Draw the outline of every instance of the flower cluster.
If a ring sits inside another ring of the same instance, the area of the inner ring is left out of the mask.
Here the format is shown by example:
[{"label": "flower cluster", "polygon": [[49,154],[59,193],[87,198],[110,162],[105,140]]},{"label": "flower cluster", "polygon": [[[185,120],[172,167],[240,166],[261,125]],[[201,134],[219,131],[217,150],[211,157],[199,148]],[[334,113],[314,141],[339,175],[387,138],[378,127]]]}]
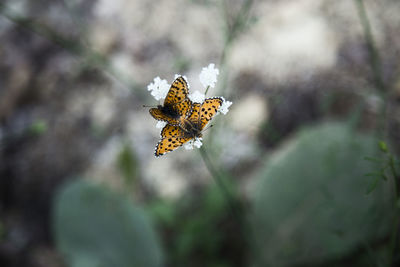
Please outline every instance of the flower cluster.
[{"label": "flower cluster", "polygon": [[151,91],[151,94],[157,101],[165,98],[167,94],[170,87],[170,86],[165,79],[161,80],[160,77],[156,77],[155,79],[154,77],[154,82],[149,84],[147,87],[148,91]]},{"label": "flower cluster", "polygon": [[[203,68],[199,76],[199,80],[204,87],[206,93],[209,88],[214,88],[216,84],[217,80],[217,76],[219,75],[219,70],[215,68],[215,64],[210,63],[207,67]],[[166,80],[156,77],[151,84],[147,86],[148,91],[150,91],[152,96],[158,101],[166,98],[167,95],[171,87]],[[206,94],[201,92],[197,90],[192,93],[187,95],[187,98],[193,103],[198,103],[202,104],[206,99]],[[219,107],[215,115],[221,113],[225,115],[229,112],[229,108],[233,102],[225,100],[222,96],[218,98],[222,99],[222,103]],[[200,148],[202,145],[202,137],[195,137],[189,141],[184,144],[185,149],[192,149],[195,147]],[[156,127],[160,129],[165,127],[168,123],[163,120],[157,122]],[[184,76],[182,76],[186,82],[188,88],[190,87],[187,78]],[[175,80],[182,75],[175,74]]]}]

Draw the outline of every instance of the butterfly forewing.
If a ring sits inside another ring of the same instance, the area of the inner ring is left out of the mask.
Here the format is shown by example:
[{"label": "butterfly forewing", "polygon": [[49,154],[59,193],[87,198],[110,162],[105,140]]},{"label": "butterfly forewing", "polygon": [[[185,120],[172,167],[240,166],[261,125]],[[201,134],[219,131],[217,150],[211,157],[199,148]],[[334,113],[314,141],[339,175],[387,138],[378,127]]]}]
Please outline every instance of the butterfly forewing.
[{"label": "butterfly forewing", "polygon": [[174,80],[168,92],[163,106],[159,105],[157,108],[153,108],[149,110],[150,114],[157,120],[165,121],[169,124],[176,126],[180,125],[192,112],[192,102],[187,98],[188,92],[188,86],[186,81],[184,77],[180,76]]},{"label": "butterfly forewing", "polygon": [[164,102],[164,105],[175,105],[186,99],[188,94],[188,86],[186,80],[182,77],[184,76],[179,76],[179,77],[175,79],[171,86],[167,95]]}]

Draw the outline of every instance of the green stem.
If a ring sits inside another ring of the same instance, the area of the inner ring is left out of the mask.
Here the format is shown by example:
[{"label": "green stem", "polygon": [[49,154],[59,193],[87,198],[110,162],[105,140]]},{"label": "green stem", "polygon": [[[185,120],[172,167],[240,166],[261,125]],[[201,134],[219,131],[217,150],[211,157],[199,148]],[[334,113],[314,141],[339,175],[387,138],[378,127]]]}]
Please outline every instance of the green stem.
[{"label": "green stem", "polygon": [[248,247],[253,249],[252,255],[254,262],[262,262],[260,255],[262,255],[256,245],[256,236],[253,229],[250,225],[248,220],[243,216],[242,208],[238,204],[234,197],[228,189],[224,183],[222,177],[213,164],[204,146],[204,144],[200,149],[200,154],[207,168],[220,190],[228,204],[230,208],[232,215],[240,227],[240,234]]},{"label": "green stem", "polygon": [[237,220],[239,222],[241,221],[241,217],[240,214],[237,209],[237,205],[235,200],[231,193],[225,185],[221,176],[214,166],[204,146],[204,145],[198,150],[200,150],[200,154],[208,170],[216,183],[220,189],[220,190],[227,202],[231,210],[232,214]]},{"label": "green stem", "polygon": [[206,96],[210,87],[209,85],[208,85],[205,92],[205,96]]}]

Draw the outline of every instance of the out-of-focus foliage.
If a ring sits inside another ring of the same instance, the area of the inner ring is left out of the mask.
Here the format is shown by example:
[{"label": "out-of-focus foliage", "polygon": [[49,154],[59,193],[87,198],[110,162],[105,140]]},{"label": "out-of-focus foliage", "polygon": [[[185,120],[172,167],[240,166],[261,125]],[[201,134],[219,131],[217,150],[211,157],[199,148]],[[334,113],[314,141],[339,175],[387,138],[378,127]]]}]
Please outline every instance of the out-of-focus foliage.
[{"label": "out-of-focus foliage", "polygon": [[133,205],[130,199],[122,195],[114,193],[107,188],[99,185],[94,185],[85,181],[80,181],[65,185],[57,197],[54,208],[54,233],[57,246],[63,254],[71,267],[114,266],[126,267],[145,266],[153,267],[162,266],[162,256],[159,244],[147,218],[141,210]]},{"label": "out-of-focus foliage", "polygon": [[169,266],[188,266],[195,267],[199,266],[222,267],[226,267],[243,266],[248,249],[246,242],[243,240],[242,227],[236,220],[231,211],[230,207],[221,193],[220,189],[214,184],[206,188],[206,190],[199,195],[186,195],[176,202],[155,201],[149,206],[149,210],[153,217],[164,234],[163,240],[169,244],[165,246]]},{"label": "out-of-focus foliage", "polygon": [[345,124],[330,123],[307,129],[299,133],[296,139],[270,159],[265,167],[258,175],[260,179],[254,201],[254,228],[260,258],[261,266],[291,266],[295,265],[308,266],[343,258],[356,251],[365,251],[388,233],[390,222],[391,207],[390,203],[392,195],[388,182],[378,187],[370,194],[365,193],[371,178],[365,176],[374,166],[363,157],[376,155],[378,141],[371,136],[359,134],[353,131]]},{"label": "out-of-focus foliage", "polygon": [[135,155],[130,146],[126,144],[124,144],[117,158],[117,166],[124,178],[125,182],[126,185],[130,186],[135,183],[137,179],[139,166]]}]

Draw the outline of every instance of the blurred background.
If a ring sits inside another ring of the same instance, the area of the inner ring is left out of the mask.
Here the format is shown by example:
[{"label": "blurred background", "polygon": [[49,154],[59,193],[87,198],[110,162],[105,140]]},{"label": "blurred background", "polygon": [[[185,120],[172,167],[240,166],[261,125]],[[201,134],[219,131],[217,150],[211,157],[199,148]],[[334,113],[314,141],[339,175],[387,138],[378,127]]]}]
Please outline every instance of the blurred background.
[{"label": "blurred background", "polygon": [[[400,1],[396,0],[295,0],[265,1],[237,0],[226,1],[204,0],[153,1],[135,0],[1,0],[0,5],[0,266],[48,267],[53,266],[213,266],[400,266],[399,236],[400,68]],[[208,96],[222,96],[233,102],[228,115],[214,118],[212,129],[205,131],[203,151],[179,149],[160,158],[154,158],[154,148],[159,139],[160,130],[143,105],[158,105],[147,90],[147,85],[159,76],[171,83],[176,73],[187,75],[192,90],[204,91],[198,78],[201,69],[213,62],[220,71],[216,88],[210,88]]]}]

